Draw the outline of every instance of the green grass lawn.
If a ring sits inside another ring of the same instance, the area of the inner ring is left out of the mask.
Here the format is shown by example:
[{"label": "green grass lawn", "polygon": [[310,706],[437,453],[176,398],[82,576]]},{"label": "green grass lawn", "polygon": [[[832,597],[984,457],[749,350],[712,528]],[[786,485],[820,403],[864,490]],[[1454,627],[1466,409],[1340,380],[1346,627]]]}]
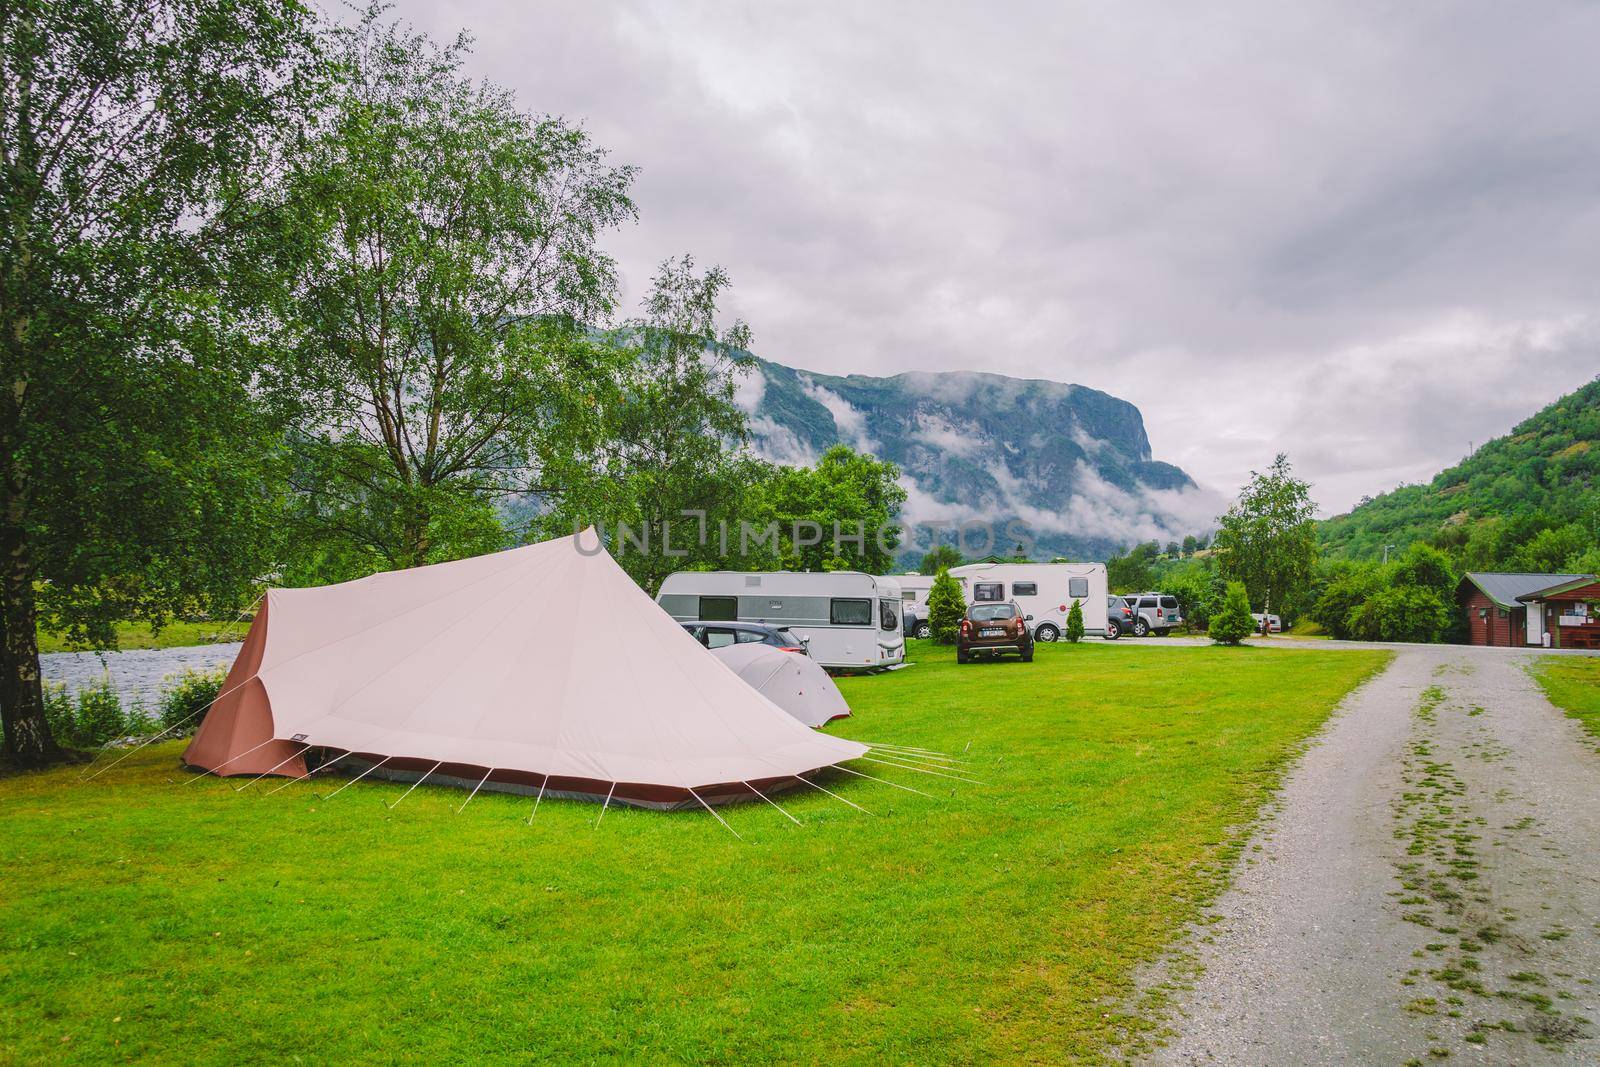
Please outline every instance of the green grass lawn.
[{"label": "green grass lawn", "polygon": [[530,827],[528,799],[482,793],[459,815],[463,792],[423,786],[390,811],[405,787],[364,781],[325,801],[329,783],[251,786],[205,778],[185,786],[176,743],[153,748],[87,785],[73,768],[0,782],[0,1061],[142,1057],[207,1062],[250,1060],[686,1059],[700,1061],[956,1061],[1091,1058],[1148,1023],[1127,1006],[1135,966],[1156,956],[1217,888],[1241,836],[1291,756],[1344,694],[1387,662],[1388,653],[1106,645],[1040,646],[1036,661],[955,666],[952,651],[914,642],[913,667],[840,683],[856,712],[837,733],[964,754],[973,785],[862,762],[858,769],[921,788],[930,798],[837,773],[824,784],[875,813],[867,816],[817,792],[781,797],[803,827],[760,804],[725,811],[740,841],[704,813],[611,809],[597,827],[598,805],[545,801]]},{"label": "green grass lawn", "polygon": [[[116,626],[117,648],[123,650],[164,648],[237,641],[242,640],[250,624],[244,621],[187,621],[175,620],[163,626],[159,632],[153,632],[147,623],[121,623]],[[41,631],[38,636],[40,652],[45,653],[79,650],[82,646],[69,644],[64,636]]]},{"label": "green grass lawn", "polygon": [[1535,662],[1532,673],[1551,701],[1581,723],[1585,730],[1593,736],[1600,737],[1600,658],[1567,656],[1543,656]]}]

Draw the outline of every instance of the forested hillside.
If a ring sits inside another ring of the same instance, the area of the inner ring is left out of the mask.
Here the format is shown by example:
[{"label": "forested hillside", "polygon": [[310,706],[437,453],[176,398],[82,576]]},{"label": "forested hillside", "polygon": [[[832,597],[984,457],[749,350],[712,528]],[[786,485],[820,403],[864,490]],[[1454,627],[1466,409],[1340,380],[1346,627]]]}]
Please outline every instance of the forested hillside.
[{"label": "forested hillside", "polygon": [[[1322,547],[1327,556],[1360,559],[1380,558],[1385,544],[1402,549],[1419,539],[1458,548],[1476,564],[1486,565],[1511,554],[1493,546],[1522,527],[1563,527],[1576,522],[1595,506],[1600,479],[1600,378],[1558,400],[1514,428],[1510,434],[1486,443],[1460,464],[1440,472],[1428,485],[1405,486],[1362,503],[1349,513],[1330,519],[1321,526]],[[1587,533],[1592,544],[1596,535],[1592,526]],[[1538,536],[1540,529],[1528,529],[1528,536]]]}]

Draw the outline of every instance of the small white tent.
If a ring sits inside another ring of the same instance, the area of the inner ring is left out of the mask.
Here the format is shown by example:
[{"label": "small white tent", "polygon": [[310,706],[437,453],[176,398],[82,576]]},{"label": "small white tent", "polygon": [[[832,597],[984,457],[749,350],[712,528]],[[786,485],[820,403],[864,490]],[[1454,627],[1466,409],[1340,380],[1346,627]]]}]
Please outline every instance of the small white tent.
[{"label": "small white tent", "polygon": [[806,726],[819,727],[835,719],[850,716],[850,709],[834,681],[816,661],[805,655],[758,643],[744,643],[720,647],[711,651],[752,687]]},{"label": "small white tent", "polygon": [[269,591],[219,699],[184,755],[189,764],[221,774],[306,774],[302,755],[314,748],[403,775],[481,782],[482,787],[594,796],[653,806],[693,806],[799,784],[795,776],[860,757],[868,746],[812,732],[725,668],[650,599],[587,532],[580,535],[454,562],[376,575],[335,586]]}]

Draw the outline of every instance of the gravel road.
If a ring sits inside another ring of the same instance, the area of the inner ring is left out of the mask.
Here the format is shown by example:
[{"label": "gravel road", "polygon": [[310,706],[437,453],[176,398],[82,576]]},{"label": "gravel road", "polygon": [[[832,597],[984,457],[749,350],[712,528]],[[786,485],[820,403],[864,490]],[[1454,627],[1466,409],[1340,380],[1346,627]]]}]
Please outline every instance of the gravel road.
[{"label": "gravel road", "polygon": [[1551,1063],[1600,1063],[1600,967],[1600,749],[1544,697],[1524,668],[1532,656],[1521,651],[1401,645],[1391,667],[1350,696],[1286,781],[1275,812],[1241,859],[1232,884],[1190,946],[1202,969],[1192,988],[1178,997],[1171,1040],[1149,1058],[1161,1064]]},{"label": "gravel road", "polygon": [[241,646],[238,642],[161,649],[100,652],[75,652],[53,653],[41,656],[42,675],[47,681],[64,683],[72,692],[109,677],[118,690],[126,706],[136,699],[142,701],[147,709],[154,709],[163,688],[163,680],[186,669],[205,669],[230,666]]}]

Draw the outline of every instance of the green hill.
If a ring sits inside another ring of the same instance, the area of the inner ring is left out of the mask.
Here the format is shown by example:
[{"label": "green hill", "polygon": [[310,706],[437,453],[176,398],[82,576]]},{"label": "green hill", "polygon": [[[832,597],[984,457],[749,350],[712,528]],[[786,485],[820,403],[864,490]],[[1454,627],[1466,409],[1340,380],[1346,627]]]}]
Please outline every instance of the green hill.
[{"label": "green hill", "polygon": [[1587,530],[1591,545],[1599,534],[1584,520],[1595,515],[1600,485],[1600,381],[1599,377],[1516,426],[1511,433],[1484,444],[1460,464],[1442,471],[1428,485],[1408,485],[1361,503],[1349,513],[1328,519],[1320,528],[1324,551],[1327,556],[1359,559],[1381,556],[1386,543],[1402,550],[1413,541],[1426,540],[1448,547],[1486,538],[1494,527],[1543,527],[1580,525]]}]

